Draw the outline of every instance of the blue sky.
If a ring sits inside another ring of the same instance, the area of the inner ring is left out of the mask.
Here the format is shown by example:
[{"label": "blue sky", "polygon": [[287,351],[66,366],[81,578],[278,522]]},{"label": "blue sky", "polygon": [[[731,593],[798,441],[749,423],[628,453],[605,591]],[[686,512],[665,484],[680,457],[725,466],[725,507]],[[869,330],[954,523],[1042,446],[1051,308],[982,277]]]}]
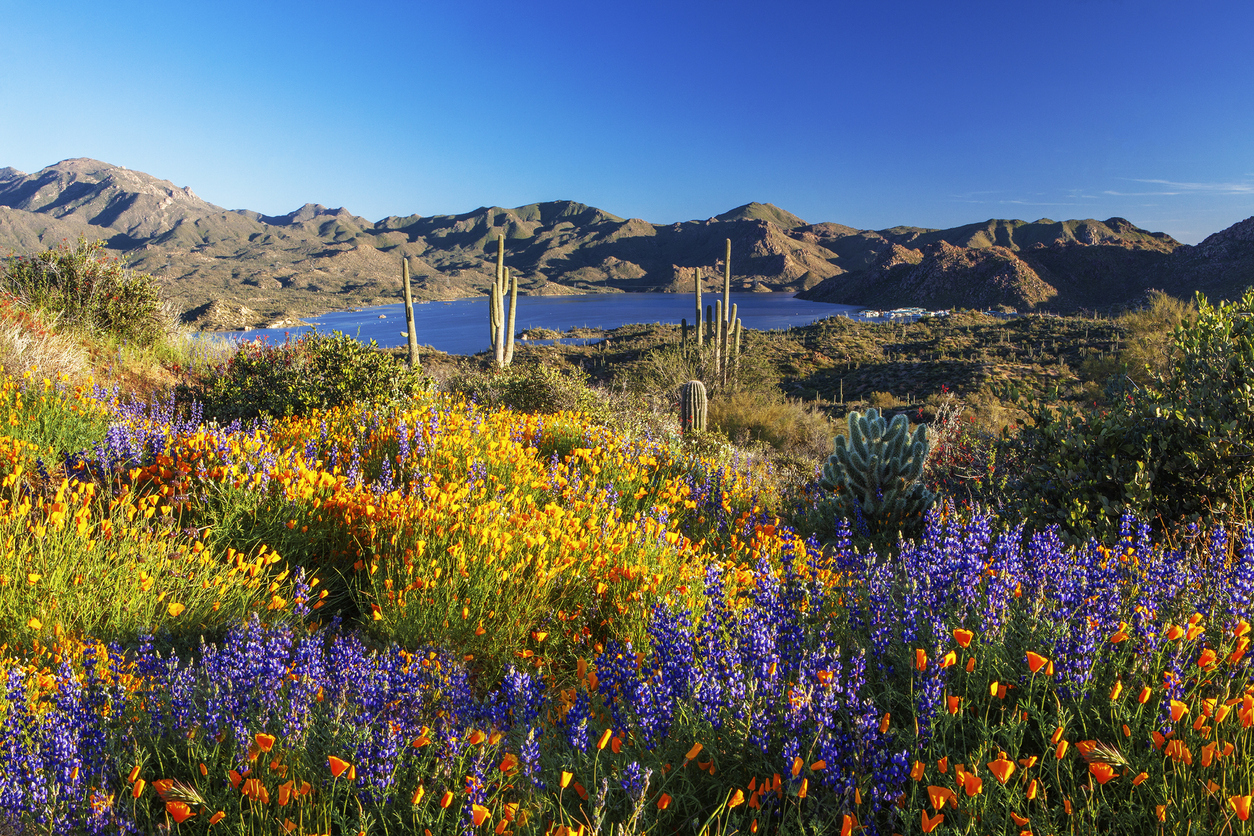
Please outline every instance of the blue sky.
[{"label": "blue sky", "polygon": [[711,216],[750,201],[771,202],[806,219],[879,229],[895,225],[945,227],[997,217],[1029,220],[1120,216],[1191,244],[1254,213],[1254,2],[1113,0],[870,2],[682,2],[376,2],[50,3],[0,1],[0,162],[30,173],[67,157],[91,157],[174,181],[216,204],[279,215],[310,201],[347,209],[374,221],[388,215],[460,213],[480,207],[572,198],[622,216],[664,223]]}]

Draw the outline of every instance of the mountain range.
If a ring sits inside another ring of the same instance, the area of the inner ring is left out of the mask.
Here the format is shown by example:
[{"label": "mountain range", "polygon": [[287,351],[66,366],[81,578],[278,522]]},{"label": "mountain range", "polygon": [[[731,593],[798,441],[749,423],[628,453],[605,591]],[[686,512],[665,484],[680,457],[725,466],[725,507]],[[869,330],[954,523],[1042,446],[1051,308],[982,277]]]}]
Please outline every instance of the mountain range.
[{"label": "mountain range", "polygon": [[186,320],[213,329],[287,324],[320,312],[399,301],[401,256],[409,258],[417,300],[452,299],[486,294],[494,267],[498,235],[506,236],[506,262],[519,278],[520,293],[557,295],[596,292],[691,292],[698,272],[706,290],[720,289],[724,239],[732,239],[733,289],[796,292],[808,299],[872,307],[1004,307],[1024,311],[1067,312],[1135,304],[1152,287],[1185,297],[1200,289],[1211,298],[1232,298],[1254,283],[1254,217],[1190,246],[1123,220],[994,220],[943,230],[902,226],[873,232],[833,223],[811,224],[771,204],[750,203],[709,219],[662,225],[621,217],[574,201],[554,201],[513,208],[486,207],[458,215],[388,217],[373,223],[348,211],[311,203],[280,217],[219,207],[166,180],[82,157],[61,162],[33,174],[0,168],[0,251],[27,254],[82,237],[102,240],[134,268],[153,275]]}]

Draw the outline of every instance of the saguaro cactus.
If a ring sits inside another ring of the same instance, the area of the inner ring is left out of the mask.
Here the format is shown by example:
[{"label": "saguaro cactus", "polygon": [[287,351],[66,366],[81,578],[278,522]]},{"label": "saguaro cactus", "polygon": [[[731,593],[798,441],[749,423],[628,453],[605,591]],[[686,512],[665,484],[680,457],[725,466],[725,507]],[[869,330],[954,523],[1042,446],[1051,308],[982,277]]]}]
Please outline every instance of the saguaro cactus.
[{"label": "saguaro cactus", "polygon": [[418,365],[418,354],[411,284],[411,278],[408,258],[402,256],[402,270],[404,303],[407,327],[408,364],[411,369]]},{"label": "saguaro cactus", "polygon": [[923,467],[929,447],[927,427],[921,424],[910,434],[908,418],[898,413],[889,424],[874,407],[863,414],[853,411],[848,416],[849,434],[837,436],[834,441],[834,451],[822,468],[821,486],[833,492],[825,510],[847,519],[861,517],[866,527],[865,533],[872,537],[916,530],[935,498],[922,482]]},{"label": "saguaro cactus", "polygon": [[696,303],[695,336],[695,343],[698,349],[703,345],[704,337],[702,326],[702,314],[703,310],[702,305],[701,267],[694,268],[695,280],[695,299]]},{"label": "saguaro cactus", "polygon": [[704,384],[696,379],[682,385],[680,389],[680,416],[681,428],[684,434],[688,434],[692,432],[705,432],[707,424],[708,400]]},{"label": "saguaro cactus", "polygon": [[[516,276],[512,278],[510,269],[504,266],[504,234],[498,234],[498,247],[496,271],[489,295],[489,312],[491,335],[491,342],[498,368],[504,368],[512,362],[514,346],[514,332],[518,289]],[[509,292],[508,313],[506,308],[505,296],[507,287]]]}]

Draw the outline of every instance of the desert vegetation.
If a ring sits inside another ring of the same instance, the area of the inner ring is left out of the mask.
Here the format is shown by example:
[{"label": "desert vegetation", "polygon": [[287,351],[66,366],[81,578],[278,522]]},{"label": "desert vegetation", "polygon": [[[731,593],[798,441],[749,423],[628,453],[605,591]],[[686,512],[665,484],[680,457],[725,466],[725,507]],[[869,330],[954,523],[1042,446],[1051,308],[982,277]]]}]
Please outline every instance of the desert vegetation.
[{"label": "desert vegetation", "polygon": [[[895,327],[831,320],[786,332],[745,332],[737,362],[725,373],[672,326],[628,326],[598,346],[517,346],[513,364],[425,352],[420,373],[392,354],[333,335],[209,354],[162,327],[116,385],[99,386],[120,346],[90,306],[79,314],[9,291],[3,321],[33,347],[0,384],[0,833],[902,833],[1241,833],[1250,827],[1254,701],[1248,654],[1254,553],[1248,508],[1247,382],[1254,296],[1216,306],[1154,298],[1143,311],[1114,319],[992,318],[971,314]],[[708,394],[705,432],[679,425],[678,385],[697,379]],[[58,365],[63,345],[81,353],[75,372]],[[1164,320],[1191,324],[1156,343]]]}]

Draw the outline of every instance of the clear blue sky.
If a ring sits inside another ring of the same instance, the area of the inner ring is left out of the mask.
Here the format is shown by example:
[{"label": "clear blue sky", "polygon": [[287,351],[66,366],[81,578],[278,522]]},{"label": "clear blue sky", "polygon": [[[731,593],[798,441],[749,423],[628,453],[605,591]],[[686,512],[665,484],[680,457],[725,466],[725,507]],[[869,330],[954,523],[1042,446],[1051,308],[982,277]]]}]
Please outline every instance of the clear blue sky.
[{"label": "clear blue sky", "polygon": [[771,202],[812,222],[834,221],[865,229],[907,225],[946,227],[991,218],[1125,218],[1191,243],[1254,213],[1254,2],[1117,0],[866,2],[768,0],[703,2],[330,2],[0,2],[0,162],[30,173],[67,157],[91,157],[174,181],[219,205],[279,215],[313,201],[377,220],[390,214],[442,214],[568,198],[656,223],[705,218],[750,201]]}]

